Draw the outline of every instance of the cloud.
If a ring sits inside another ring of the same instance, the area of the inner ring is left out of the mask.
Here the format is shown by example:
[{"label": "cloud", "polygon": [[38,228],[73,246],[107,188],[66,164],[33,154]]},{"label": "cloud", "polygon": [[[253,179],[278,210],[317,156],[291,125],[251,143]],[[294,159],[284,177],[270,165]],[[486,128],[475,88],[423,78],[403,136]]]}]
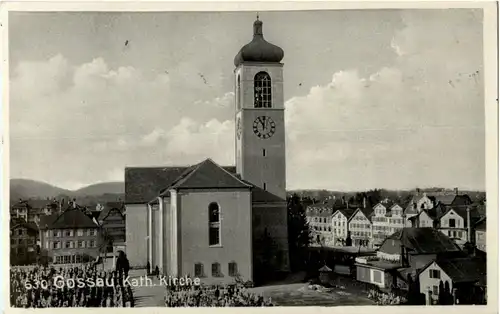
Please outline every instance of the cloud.
[{"label": "cloud", "polygon": [[[302,96],[288,95],[285,112],[287,136],[287,183],[289,188],[324,188],[352,190],[378,187],[401,188],[430,185],[484,187],[484,130],[482,52],[476,38],[481,38],[481,26],[478,21],[478,12],[463,11],[458,13],[437,12],[402,13],[405,27],[388,36],[385,49],[393,49],[391,62],[369,71],[352,66],[334,73],[308,90],[299,92]],[[62,185],[78,182],[96,182],[124,177],[121,169],[127,166],[187,165],[209,157],[224,165],[234,164],[234,93],[218,87],[224,79],[222,71],[206,61],[202,67],[189,61],[180,62],[158,74],[129,66],[111,67],[105,59],[99,57],[74,65],[62,55],[57,55],[45,61],[22,62],[13,67],[10,92],[12,175],[43,180]]]}]

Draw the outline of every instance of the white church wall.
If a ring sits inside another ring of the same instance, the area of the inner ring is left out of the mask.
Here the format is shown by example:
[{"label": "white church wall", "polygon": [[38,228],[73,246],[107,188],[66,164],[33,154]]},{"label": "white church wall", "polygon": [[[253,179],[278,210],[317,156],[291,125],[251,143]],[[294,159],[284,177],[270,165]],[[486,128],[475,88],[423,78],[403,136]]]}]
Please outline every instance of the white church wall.
[{"label": "white church wall", "polygon": [[[201,192],[187,192],[181,191],[179,200],[182,205],[180,224],[180,230],[181,238],[179,242],[181,250],[181,274],[190,274],[194,276],[194,263],[203,263],[204,275],[201,279],[204,283],[227,283],[234,282],[235,278],[229,275],[229,262],[236,262],[239,274],[245,280],[252,280],[252,242],[251,219],[251,198],[250,191],[244,190],[220,191],[213,190]],[[216,202],[220,205],[221,217],[221,242],[219,246],[209,247],[209,240],[208,205],[212,202]],[[220,263],[222,277],[212,276],[212,263]]]},{"label": "white church wall", "polygon": [[147,204],[126,204],[126,252],[131,267],[145,267],[147,263]]}]

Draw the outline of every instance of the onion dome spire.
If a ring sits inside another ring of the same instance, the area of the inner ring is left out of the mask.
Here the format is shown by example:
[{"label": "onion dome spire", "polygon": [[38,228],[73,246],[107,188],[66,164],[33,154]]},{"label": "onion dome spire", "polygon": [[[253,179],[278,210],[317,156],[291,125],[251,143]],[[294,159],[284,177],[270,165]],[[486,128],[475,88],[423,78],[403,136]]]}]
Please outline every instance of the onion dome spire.
[{"label": "onion dome spire", "polygon": [[263,30],[263,22],[259,19],[259,15],[257,13],[257,18],[253,24],[253,38],[251,42],[241,48],[234,60],[234,63],[236,67],[245,62],[256,62],[275,63],[279,63],[283,59],[284,55],[283,50],[279,47],[268,42],[264,39]]}]

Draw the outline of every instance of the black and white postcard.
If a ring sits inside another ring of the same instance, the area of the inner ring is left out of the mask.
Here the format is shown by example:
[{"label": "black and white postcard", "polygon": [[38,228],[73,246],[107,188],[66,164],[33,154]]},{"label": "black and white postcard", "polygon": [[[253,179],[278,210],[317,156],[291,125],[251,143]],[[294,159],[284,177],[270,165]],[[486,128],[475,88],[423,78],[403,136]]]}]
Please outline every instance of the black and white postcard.
[{"label": "black and white postcard", "polygon": [[5,303],[9,310],[52,308],[274,307],[338,307],[343,311],[366,312],[390,305],[389,311],[431,311],[439,306],[474,306],[474,311],[496,313],[498,289],[497,252],[498,193],[497,12],[494,2],[330,3],[208,3],[112,3],[4,3],[0,26],[2,34],[4,136],[3,140],[4,182],[3,207]]}]

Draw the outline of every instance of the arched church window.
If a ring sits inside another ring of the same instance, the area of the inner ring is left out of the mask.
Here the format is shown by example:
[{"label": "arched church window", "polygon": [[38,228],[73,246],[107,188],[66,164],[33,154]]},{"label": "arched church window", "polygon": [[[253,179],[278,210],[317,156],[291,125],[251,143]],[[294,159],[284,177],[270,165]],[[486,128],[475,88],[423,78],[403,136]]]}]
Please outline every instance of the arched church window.
[{"label": "arched church window", "polygon": [[268,73],[264,72],[260,72],[255,75],[254,80],[254,108],[271,108],[271,79]]},{"label": "arched church window", "polygon": [[213,202],[208,205],[209,216],[209,245],[212,246],[216,245],[220,245],[220,209],[218,204],[214,202]]}]

